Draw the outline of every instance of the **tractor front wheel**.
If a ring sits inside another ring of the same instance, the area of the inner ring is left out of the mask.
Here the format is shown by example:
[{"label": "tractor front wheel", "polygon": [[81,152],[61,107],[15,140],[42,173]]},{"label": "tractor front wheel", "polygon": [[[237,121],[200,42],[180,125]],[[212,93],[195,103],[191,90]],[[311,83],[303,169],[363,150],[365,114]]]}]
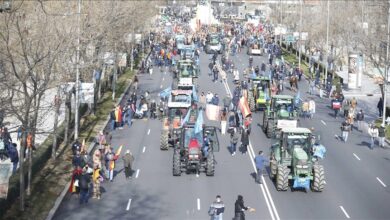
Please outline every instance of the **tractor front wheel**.
[{"label": "tractor front wheel", "polygon": [[176,150],[175,151],[173,157],[173,176],[180,176],[181,174],[181,164],[180,155],[180,151]]},{"label": "tractor front wheel", "polygon": [[277,174],[277,161],[273,159],[271,159],[270,162],[270,175],[271,179],[275,180],[275,178]]},{"label": "tractor front wheel", "polygon": [[322,165],[314,165],[313,168],[313,179],[311,183],[311,187],[313,191],[318,192],[322,192],[325,186],[325,180],[324,169]]},{"label": "tractor front wheel", "polygon": [[267,121],[266,134],[268,138],[271,138],[272,137],[273,127],[273,120],[269,120]]},{"label": "tractor front wheel", "polygon": [[279,191],[286,191],[288,188],[288,179],[289,171],[287,167],[288,166],[283,165],[279,165],[277,168],[276,184],[278,192]]},{"label": "tractor front wheel", "polygon": [[168,150],[168,148],[169,144],[167,143],[169,142],[168,138],[169,140],[168,136],[168,132],[164,131],[163,131],[160,138],[160,150]]},{"label": "tractor front wheel", "polygon": [[249,107],[252,112],[255,112],[256,110],[256,105],[255,100],[253,94],[253,92],[249,90],[248,91],[248,101]]},{"label": "tractor front wheel", "polygon": [[268,121],[267,114],[266,110],[265,109],[263,112],[263,121],[262,128],[265,133],[266,131]]},{"label": "tractor front wheel", "polygon": [[215,168],[214,158],[214,154],[213,153],[209,153],[208,158],[207,156],[206,167],[206,175],[209,176],[214,176]]}]

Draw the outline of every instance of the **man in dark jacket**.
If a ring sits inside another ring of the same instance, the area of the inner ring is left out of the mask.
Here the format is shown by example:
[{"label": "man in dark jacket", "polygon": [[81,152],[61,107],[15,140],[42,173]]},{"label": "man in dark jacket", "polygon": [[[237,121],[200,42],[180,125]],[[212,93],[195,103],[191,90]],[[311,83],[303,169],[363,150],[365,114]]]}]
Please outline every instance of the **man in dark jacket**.
[{"label": "man in dark jacket", "polygon": [[223,201],[221,200],[221,196],[217,194],[216,199],[210,206],[209,210],[209,214],[212,218],[210,219],[215,220],[222,220],[224,211],[225,209]]},{"label": "man in dark jacket", "polygon": [[362,131],[362,127],[364,120],[364,113],[362,109],[357,113],[356,118],[358,126],[358,130],[361,131]]},{"label": "man in dark jacket", "polygon": [[383,111],[383,100],[381,97],[378,102],[377,106],[379,113],[379,117],[382,117]]},{"label": "man in dark jacket", "polygon": [[126,179],[127,179],[131,178],[132,168],[132,163],[134,160],[134,158],[130,151],[131,150],[127,150],[125,155],[122,158],[124,163],[125,175]]},{"label": "man in dark jacket", "polygon": [[235,203],[235,219],[240,220],[245,220],[245,216],[244,211],[246,211],[246,210],[250,209],[250,207],[246,207],[244,204],[243,196],[239,195],[238,196],[238,197]]},{"label": "man in dark jacket", "polygon": [[87,172],[86,168],[84,168],[81,176],[79,181],[80,195],[80,204],[87,203],[88,203],[89,195],[89,185],[91,181],[91,177]]},{"label": "man in dark jacket", "polygon": [[241,137],[242,149],[242,154],[246,154],[247,152],[247,147],[249,144],[249,130],[247,128],[243,128],[242,131]]},{"label": "man in dark jacket", "polygon": [[217,105],[218,107],[219,103],[219,98],[217,94],[215,94],[211,101],[211,102],[213,105]]},{"label": "man in dark jacket", "polygon": [[73,155],[76,155],[76,153],[81,151],[81,144],[77,138],[76,140],[72,145],[72,149]]},{"label": "man in dark jacket", "polygon": [[17,168],[19,160],[19,156],[17,148],[17,145],[14,143],[12,143],[8,150],[8,154],[10,159],[13,164],[13,174],[16,173]]},{"label": "man in dark jacket", "polygon": [[110,113],[110,123],[111,131],[115,130],[115,123],[116,125],[115,118],[116,120],[115,113],[115,107]]}]

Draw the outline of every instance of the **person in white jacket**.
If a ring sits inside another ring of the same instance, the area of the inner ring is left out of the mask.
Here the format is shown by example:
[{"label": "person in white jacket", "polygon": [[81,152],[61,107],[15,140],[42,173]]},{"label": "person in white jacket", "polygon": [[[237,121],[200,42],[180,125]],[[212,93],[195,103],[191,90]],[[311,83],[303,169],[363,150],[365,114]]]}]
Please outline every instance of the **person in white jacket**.
[{"label": "person in white jacket", "polygon": [[378,133],[379,134],[378,130],[374,124],[370,124],[368,129],[368,133],[370,136],[370,148],[372,151],[375,144],[375,139],[379,138],[378,137]]},{"label": "person in white jacket", "polygon": [[316,104],[314,100],[312,98],[309,102],[309,118],[312,119],[315,113],[316,108]]}]

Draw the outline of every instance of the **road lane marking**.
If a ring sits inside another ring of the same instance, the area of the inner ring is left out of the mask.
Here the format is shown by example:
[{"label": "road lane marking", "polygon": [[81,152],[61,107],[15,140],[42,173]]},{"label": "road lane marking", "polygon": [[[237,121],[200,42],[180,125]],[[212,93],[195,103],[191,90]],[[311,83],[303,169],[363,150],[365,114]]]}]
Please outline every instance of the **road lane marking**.
[{"label": "road lane marking", "polygon": [[163,81],[166,79],[163,77],[162,80]]},{"label": "road lane marking", "polygon": [[[270,213],[271,217],[271,219],[275,220],[280,220],[278,213],[276,209],[271,195],[268,189],[267,185],[263,176],[262,175],[262,180],[263,184],[259,184],[261,189],[267,205],[267,207]],[[248,154],[252,163],[255,172],[257,172],[256,166],[254,162],[254,160],[255,154],[252,146],[250,142],[249,143],[249,154]]]},{"label": "road lane marking", "polygon": [[199,174],[196,174],[197,179],[199,176]]},{"label": "road lane marking", "polygon": [[141,169],[137,169],[135,178],[138,178],[140,170]]},{"label": "road lane marking", "polygon": [[150,128],[147,133],[148,136],[150,133]]},{"label": "road lane marking", "polygon": [[322,125],[323,123],[326,127],[326,123],[322,120],[321,119]]},{"label": "road lane marking", "polygon": [[356,159],[360,161],[361,160],[354,152],[353,155],[354,155]]},{"label": "road lane marking", "polygon": [[344,206],[339,206],[340,208],[348,219],[350,218],[350,217],[346,211],[343,207]]},{"label": "road lane marking", "polygon": [[161,88],[164,86],[161,84],[160,87]]},{"label": "road lane marking", "polygon": [[146,147],[144,145],[142,153],[145,153]]},{"label": "road lane marking", "polygon": [[166,72],[164,72],[164,75],[166,75]]},{"label": "road lane marking", "polygon": [[200,210],[200,200],[201,199],[197,198],[197,209]]},{"label": "road lane marking", "polygon": [[376,177],[376,179],[380,182],[383,187],[387,187],[386,184],[385,185],[379,177]]},{"label": "road lane marking", "polygon": [[128,203],[127,204],[126,211],[129,211],[132,199],[129,199]]}]

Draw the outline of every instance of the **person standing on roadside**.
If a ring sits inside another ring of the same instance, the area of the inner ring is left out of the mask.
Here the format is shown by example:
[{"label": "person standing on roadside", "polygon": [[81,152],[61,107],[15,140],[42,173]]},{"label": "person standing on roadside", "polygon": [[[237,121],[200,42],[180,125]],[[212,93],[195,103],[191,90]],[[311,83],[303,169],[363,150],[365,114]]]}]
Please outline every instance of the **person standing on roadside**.
[{"label": "person standing on roadside", "polygon": [[236,148],[238,141],[239,138],[238,133],[236,129],[237,128],[233,128],[233,129],[230,135],[231,152],[231,154],[233,157],[236,153]]},{"label": "person standing on roadside", "polygon": [[80,177],[79,183],[80,193],[80,204],[87,203],[88,203],[89,197],[89,185],[91,181],[90,174],[87,173],[87,169],[88,168],[84,167],[82,173]]},{"label": "person standing on roadside", "polygon": [[379,144],[380,147],[384,148],[385,141],[386,131],[384,123],[383,125],[382,123],[378,130]]},{"label": "person standing on roadside", "polygon": [[249,144],[249,130],[246,128],[242,128],[241,140],[242,148],[242,154],[246,154],[247,152],[247,147]]},{"label": "person standing on roadside", "polygon": [[357,123],[358,127],[357,130],[360,131],[362,131],[362,126],[364,122],[364,113],[362,109],[357,113],[356,118]]},{"label": "person standing on roadside", "polygon": [[383,113],[383,101],[382,97],[381,97],[378,102],[377,106],[379,113],[379,117],[382,117]]},{"label": "person standing on roadside", "polygon": [[378,130],[374,124],[371,124],[370,126],[369,124],[368,133],[370,136],[370,146],[369,146],[372,151],[373,149],[375,144],[375,140],[378,136]]},{"label": "person standing on roadside", "polygon": [[342,135],[342,140],[345,142],[347,142],[348,136],[351,129],[347,119],[343,122],[342,123],[341,127]]},{"label": "person standing on roadside", "polygon": [[124,164],[125,175],[126,179],[127,179],[131,178],[132,170],[132,164],[134,160],[134,158],[130,151],[131,150],[127,150],[125,155],[122,157]]},{"label": "person standing on roadside", "polygon": [[227,112],[224,110],[223,110],[220,117],[221,125],[221,134],[224,135],[225,135],[226,131],[227,119]]},{"label": "person standing on roadside", "polygon": [[257,172],[256,179],[256,183],[262,184],[262,178],[264,166],[265,162],[269,161],[264,157],[263,152],[264,151],[259,151],[259,153],[254,159],[255,164],[256,166]]},{"label": "person standing on roadside", "polygon": [[211,220],[223,220],[223,214],[225,209],[223,201],[222,202],[221,197],[222,196],[218,195],[216,196],[216,200],[211,204],[208,212],[211,217]]},{"label": "person standing on roadside", "polygon": [[93,182],[93,198],[95,198],[100,199],[101,195],[100,186],[100,184],[103,178],[101,175],[100,165],[99,164],[95,164],[95,166],[93,172],[92,178]]}]

